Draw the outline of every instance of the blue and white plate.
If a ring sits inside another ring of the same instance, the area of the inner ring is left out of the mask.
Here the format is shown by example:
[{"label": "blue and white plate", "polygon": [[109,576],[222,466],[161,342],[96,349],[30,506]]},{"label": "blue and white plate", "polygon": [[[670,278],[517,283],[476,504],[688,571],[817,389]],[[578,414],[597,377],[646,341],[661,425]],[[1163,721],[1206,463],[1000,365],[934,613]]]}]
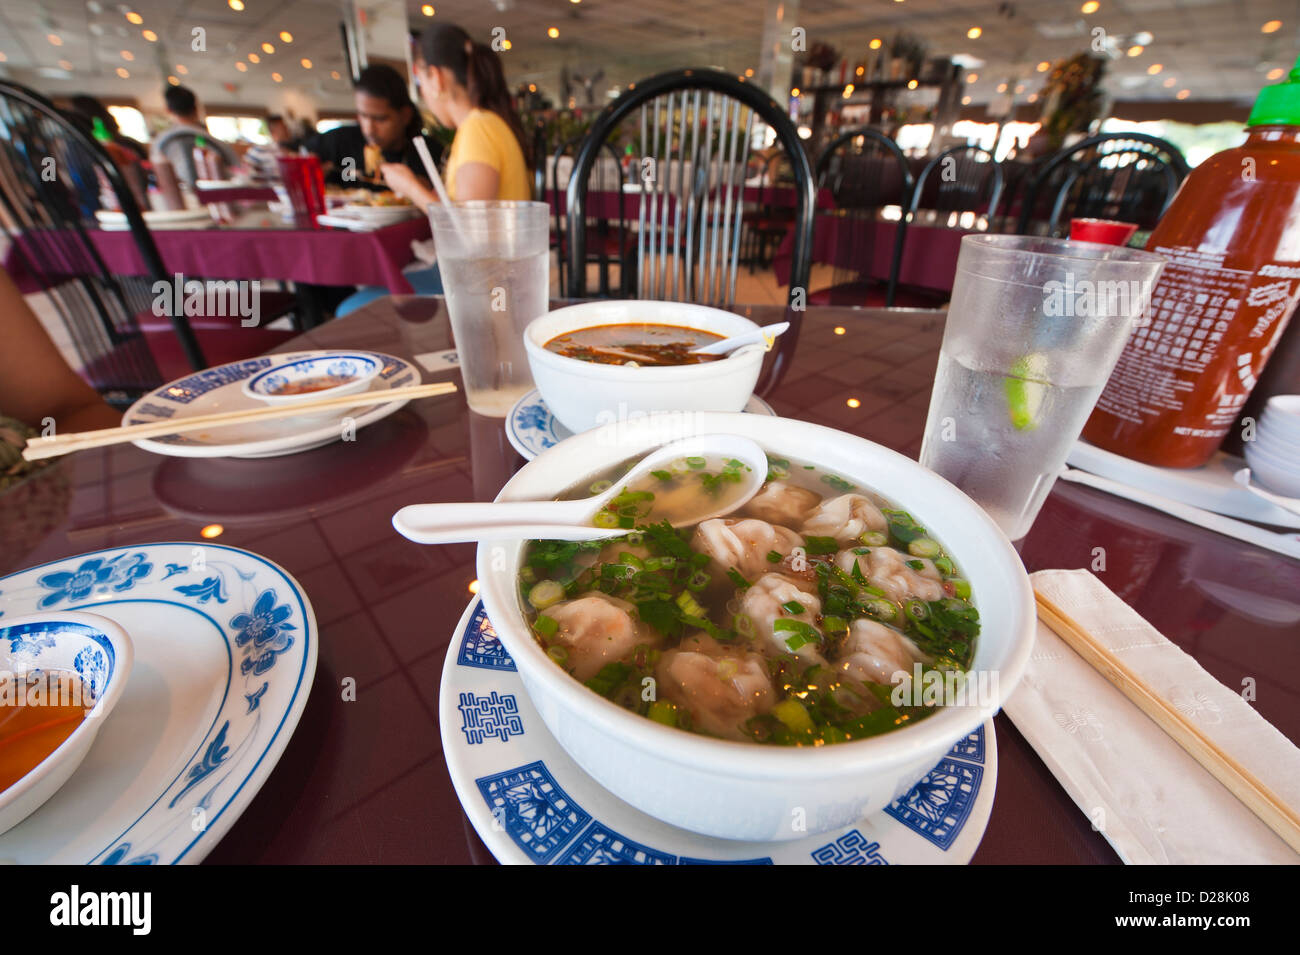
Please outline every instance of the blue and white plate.
[{"label": "blue and white plate", "polygon": [[[523,396],[512,408],[506,419],[506,433],[511,445],[527,460],[531,460],[573,434],[554,417],[542,399],[538,390],[534,389]],[[776,411],[762,399],[752,395],[742,410],[747,413],[776,416]]]},{"label": "blue and white plate", "polygon": [[[356,430],[399,410],[410,399],[397,399],[392,402],[336,411],[327,419],[320,415],[240,424],[134,441],[135,446],[163,455],[186,457],[268,457],[294,453],[338,441],[343,435],[342,421],[348,417]],[[269,369],[311,357],[327,357],[336,352],[326,350],[267,355],[205,369],[157,388],[134,403],[124,414],[123,426],[230,411],[265,408],[264,402],[243,393],[243,381]],[[381,360],[384,366],[367,390],[387,390],[420,383],[420,371],[410,363],[397,357],[376,352],[364,352]],[[349,356],[353,351],[337,353]]]},{"label": "blue and white plate", "polygon": [[549,732],[528,697],[513,662],[499,641],[479,599],[473,600],[463,615],[451,640],[442,675],[439,713],[444,757],[462,806],[481,839],[500,862],[546,864],[965,864],[971,859],[984,833],[992,807],[997,775],[996,741],[991,720],[952,749],[905,797],[878,813],[807,839],[772,843],[741,843],[703,836],[667,825],[629,806],[602,788],[571,760]]},{"label": "blue and white plate", "polygon": [[166,543],[112,548],[52,562],[0,578],[0,620],[48,610],[86,610],[114,620],[128,632],[134,646],[135,662],[124,692],[82,764],[58,793],[19,825],[0,836],[0,861],[21,863],[102,864],[198,863],[224,836],[273,770],[305,707],[317,663],[317,629],[311,606],[300,585],[280,567],[252,553],[211,543]]}]

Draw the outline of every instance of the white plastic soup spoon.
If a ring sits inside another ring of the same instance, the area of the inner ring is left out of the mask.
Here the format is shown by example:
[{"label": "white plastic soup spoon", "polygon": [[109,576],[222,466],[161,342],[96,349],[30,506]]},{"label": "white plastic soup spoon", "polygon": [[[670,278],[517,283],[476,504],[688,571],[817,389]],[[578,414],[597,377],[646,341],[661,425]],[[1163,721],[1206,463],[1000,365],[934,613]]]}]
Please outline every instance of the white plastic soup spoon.
[{"label": "white plastic soup spoon", "polygon": [[678,513],[670,522],[677,528],[724,515],[746,504],[763,485],[768,471],[766,455],[756,442],[740,436],[715,434],[674,441],[655,450],[599,495],[578,500],[445,503],[411,505],[401,509],[392,517],[393,525],[400,534],[417,543],[434,544],[513,539],[582,541],[627,535],[629,529],[596,527],[593,522],[598,511],[625,489],[640,484],[655,470],[671,470],[671,464],[690,458],[728,461],[733,459],[741,461],[739,488],[715,501],[703,493],[695,497],[696,513]]},{"label": "white plastic soup spoon", "polygon": [[727,354],[742,347],[753,344],[762,344],[769,349],[776,338],[791,327],[789,322],[769,324],[751,332],[731,337],[691,350],[690,354],[715,355]]}]

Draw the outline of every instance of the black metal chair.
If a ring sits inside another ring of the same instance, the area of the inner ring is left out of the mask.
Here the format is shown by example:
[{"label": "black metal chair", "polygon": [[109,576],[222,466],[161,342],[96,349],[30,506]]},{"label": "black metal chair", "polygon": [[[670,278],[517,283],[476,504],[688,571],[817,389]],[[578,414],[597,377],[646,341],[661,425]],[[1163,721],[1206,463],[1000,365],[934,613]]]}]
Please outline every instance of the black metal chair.
[{"label": "black metal chair", "polygon": [[[879,130],[865,127],[844,132],[830,141],[817,159],[817,185],[830,193],[835,208],[817,211],[818,228],[836,228],[837,244],[832,286],[809,294],[809,304],[862,306],[870,304],[894,305],[907,226],[906,212],[911,208],[915,185],[908,160],[894,141]],[[883,283],[872,275],[876,226],[881,209],[895,205],[900,210],[888,275]]]},{"label": "black metal chair", "polygon": [[1035,232],[1051,235],[1068,233],[1070,218],[1087,217],[1136,222],[1141,230],[1153,227],[1170,203],[1190,168],[1176,146],[1157,137],[1134,133],[1094,135],[1046,159],[1024,190],[1016,232],[1023,234]]},{"label": "black metal chair", "polygon": [[795,229],[789,300],[798,302],[807,282],[814,195],[812,172],[795,127],[782,108],[760,88],[713,69],[690,69],[668,72],[633,84],[598,116],[577,154],[567,193],[570,274],[569,293],[575,298],[585,296],[586,235],[574,225],[587,219],[587,180],[598,154],[626,117],[639,109],[641,155],[635,167],[643,180],[638,216],[637,293],[640,297],[691,301],[726,306],[734,301],[744,200],[745,171],[756,124],[771,126],[792,167],[796,197]]},{"label": "black metal chair", "polygon": [[778,246],[795,221],[795,208],[777,201],[783,189],[789,187],[789,168],[782,154],[777,153],[762,162],[758,171],[759,177],[754,203],[743,212],[742,261],[748,263],[751,274],[759,267],[770,264],[769,250]]},{"label": "black metal chair", "polygon": [[[618,297],[626,297],[631,293],[635,268],[631,255],[632,237],[627,220],[625,179],[618,153],[607,141],[601,149],[611,163],[606,167],[593,167],[587,186],[590,191],[592,176],[596,177],[598,192],[617,192],[616,215],[609,215],[614,209],[603,209],[599,215],[589,215],[584,222],[586,263],[599,265],[599,297],[611,297],[610,264],[617,263],[619,271]],[[560,160],[578,149],[584,138],[578,135],[557,148],[553,156],[551,193],[555,224],[553,236],[557,252],[559,289],[566,290],[569,267],[567,237],[569,228],[561,203]]]}]

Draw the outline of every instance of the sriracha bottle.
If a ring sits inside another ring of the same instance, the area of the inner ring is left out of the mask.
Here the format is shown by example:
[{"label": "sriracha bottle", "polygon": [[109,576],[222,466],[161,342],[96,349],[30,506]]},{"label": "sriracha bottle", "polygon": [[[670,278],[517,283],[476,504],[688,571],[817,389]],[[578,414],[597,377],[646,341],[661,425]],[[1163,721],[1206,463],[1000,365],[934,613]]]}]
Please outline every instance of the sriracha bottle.
[{"label": "sriracha bottle", "polygon": [[1133,332],[1082,434],[1094,445],[1152,465],[1182,468],[1201,466],[1212,457],[1239,414],[1300,299],[1300,64],[1299,60],[1285,82],[1262,89],[1247,122],[1247,140],[1242,146],[1217,153],[1191,172],[1148,240],[1146,249],[1163,255],[1169,260],[1153,292],[1145,324]]}]

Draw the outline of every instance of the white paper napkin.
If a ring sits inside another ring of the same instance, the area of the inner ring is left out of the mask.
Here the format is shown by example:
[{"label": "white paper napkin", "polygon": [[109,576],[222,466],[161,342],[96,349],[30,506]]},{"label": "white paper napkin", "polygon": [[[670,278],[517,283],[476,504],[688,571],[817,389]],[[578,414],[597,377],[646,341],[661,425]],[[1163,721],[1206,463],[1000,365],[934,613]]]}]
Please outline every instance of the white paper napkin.
[{"label": "white paper napkin", "polygon": [[[1300,857],[1156,724],[1040,621],[1035,648],[1022,682],[1003,708],[1064,788],[1126,863],[1299,863]],[[1187,654],[1170,642],[1088,571],[1041,571],[1030,576],[1036,589],[1110,649],[1161,697],[1175,706],[1203,732],[1290,806],[1300,805],[1300,751],[1232,689],[1218,682]]]}]

